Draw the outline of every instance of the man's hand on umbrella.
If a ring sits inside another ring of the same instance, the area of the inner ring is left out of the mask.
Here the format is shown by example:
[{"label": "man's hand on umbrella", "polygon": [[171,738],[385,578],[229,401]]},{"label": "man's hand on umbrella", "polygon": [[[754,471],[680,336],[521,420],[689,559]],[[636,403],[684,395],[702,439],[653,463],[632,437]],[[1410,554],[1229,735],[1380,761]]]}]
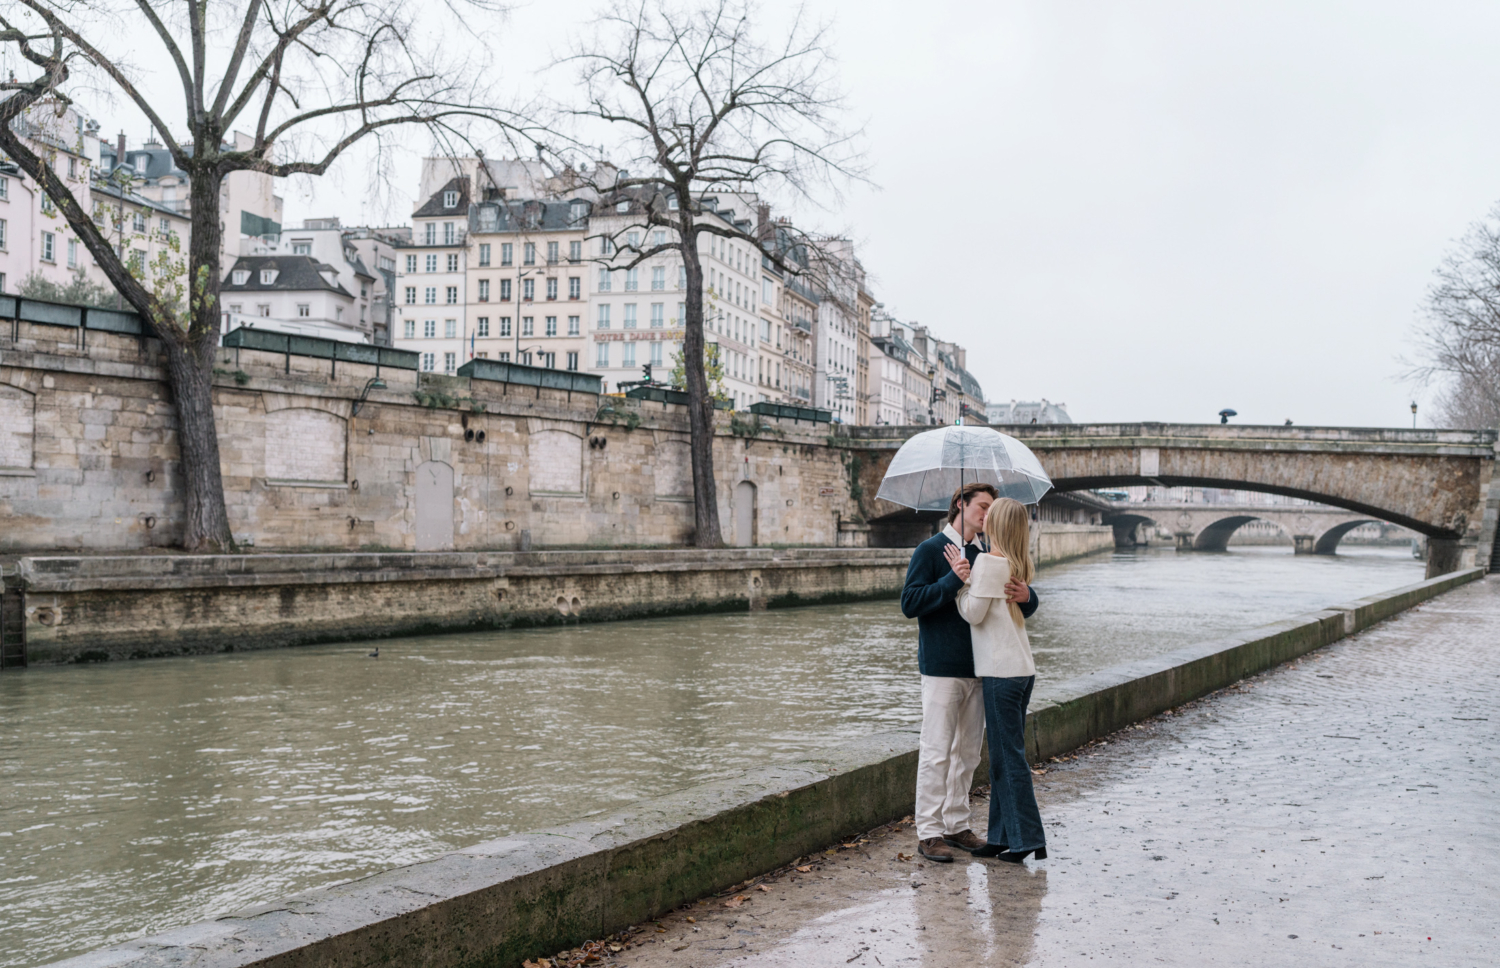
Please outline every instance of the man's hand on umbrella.
[{"label": "man's hand on umbrella", "polygon": [[1005,588],[1007,601],[1016,604],[1024,604],[1030,600],[1031,594],[1029,587],[1017,577],[1011,576],[1007,582]]},{"label": "man's hand on umbrella", "polygon": [[970,580],[970,564],[961,549],[955,545],[949,544],[944,549],[945,556],[955,574],[966,583]]}]

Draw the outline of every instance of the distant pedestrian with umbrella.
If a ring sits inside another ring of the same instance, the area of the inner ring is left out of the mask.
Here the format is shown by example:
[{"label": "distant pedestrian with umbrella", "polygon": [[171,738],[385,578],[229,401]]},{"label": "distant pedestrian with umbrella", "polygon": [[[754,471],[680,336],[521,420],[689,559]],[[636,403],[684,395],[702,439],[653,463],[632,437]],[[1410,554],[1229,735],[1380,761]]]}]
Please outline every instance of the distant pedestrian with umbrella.
[{"label": "distant pedestrian with umbrella", "polygon": [[989,506],[983,527],[986,549],[972,563],[968,580],[958,594],[956,605],[961,616],[972,628],[974,671],[981,681],[990,756],[990,804],[986,846],[973,850],[973,855],[1020,863],[1030,854],[1046,859],[1045,838],[1025,750],[1025,719],[1035,680],[1035,667],[1024,623],[1029,614],[1015,602],[1014,588],[1030,582],[1034,568],[1030,552],[1030,515],[1022,503],[1002,497]]},{"label": "distant pedestrian with umbrella", "polygon": [[[969,793],[982,750],[985,716],[983,687],[975,671],[972,629],[957,610],[957,596],[969,580],[972,564],[984,549],[982,531],[990,507],[999,497],[1017,497],[1034,504],[1052,485],[1033,453],[1017,440],[987,428],[954,426],[922,433],[908,441],[894,457],[877,497],[920,510],[947,510],[947,522],[943,530],[914,550],[902,595],[902,613],[918,620],[923,716],[919,752],[915,816],[920,854],[933,862],[952,862],[955,847],[972,852],[987,846],[971,829]],[[1034,589],[1018,577],[1006,585],[1007,600],[1029,617],[1039,605]]]}]

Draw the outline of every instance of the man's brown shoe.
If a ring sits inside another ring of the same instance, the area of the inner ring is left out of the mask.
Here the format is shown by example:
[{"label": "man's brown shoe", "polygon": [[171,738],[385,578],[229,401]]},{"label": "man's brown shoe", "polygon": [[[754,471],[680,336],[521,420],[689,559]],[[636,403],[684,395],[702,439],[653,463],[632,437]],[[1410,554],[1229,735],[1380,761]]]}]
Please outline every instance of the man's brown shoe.
[{"label": "man's brown shoe", "polygon": [[945,863],[953,862],[956,856],[952,848],[941,838],[930,838],[919,841],[919,854],[930,861]]},{"label": "man's brown shoe", "polygon": [[943,839],[948,845],[972,852],[986,844],[985,840],[976,836],[971,830],[966,829],[957,833],[946,834]]}]

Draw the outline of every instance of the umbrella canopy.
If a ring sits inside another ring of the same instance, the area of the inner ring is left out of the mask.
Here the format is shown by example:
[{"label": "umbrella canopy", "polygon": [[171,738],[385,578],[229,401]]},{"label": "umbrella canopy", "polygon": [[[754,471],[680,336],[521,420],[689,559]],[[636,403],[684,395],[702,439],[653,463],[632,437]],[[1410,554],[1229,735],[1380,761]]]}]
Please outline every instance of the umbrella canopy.
[{"label": "umbrella canopy", "polygon": [[1002,497],[1011,497],[1025,504],[1035,504],[1053,485],[1034,453],[1019,440],[984,426],[945,426],[910,437],[893,458],[877,494],[879,498],[919,510],[947,510],[953,493],[964,484],[983,482],[994,486]]}]

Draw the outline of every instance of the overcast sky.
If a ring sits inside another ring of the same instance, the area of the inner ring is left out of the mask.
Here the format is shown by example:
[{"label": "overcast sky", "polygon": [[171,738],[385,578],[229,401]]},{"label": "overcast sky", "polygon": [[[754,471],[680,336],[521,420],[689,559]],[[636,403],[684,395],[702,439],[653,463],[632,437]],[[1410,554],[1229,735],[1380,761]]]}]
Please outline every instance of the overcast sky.
[{"label": "overcast sky", "polygon": [[[1399,379],[1403,351],[1432,270],[1452,240],[1500,198],[1500,56],[1500,4],[1423,2],[946,2],[820,1],[809,10],[831,20],[852,115],[864,128],[876,189],[855,188],[835,211],[793,212],[802,224],[852,231],[877,297],[900,318],[918,321],[967,346],[969,365],[992,400],[1045,398],[1066,403],[1076,421],[1208,421],[1224,406],[1239,410],[1238,422],[1409,426],[1413,388]],[[524,90],[596,3],[553,0],[520,6],[500,30],[495,56],[506,82]],[[315,194],[287,185],[287,222],[335,213],[349,222],[403,220],[410,210],[376,211],[354,177],[327,178]],[[401,181],[415,190],[415,163]]]}]

